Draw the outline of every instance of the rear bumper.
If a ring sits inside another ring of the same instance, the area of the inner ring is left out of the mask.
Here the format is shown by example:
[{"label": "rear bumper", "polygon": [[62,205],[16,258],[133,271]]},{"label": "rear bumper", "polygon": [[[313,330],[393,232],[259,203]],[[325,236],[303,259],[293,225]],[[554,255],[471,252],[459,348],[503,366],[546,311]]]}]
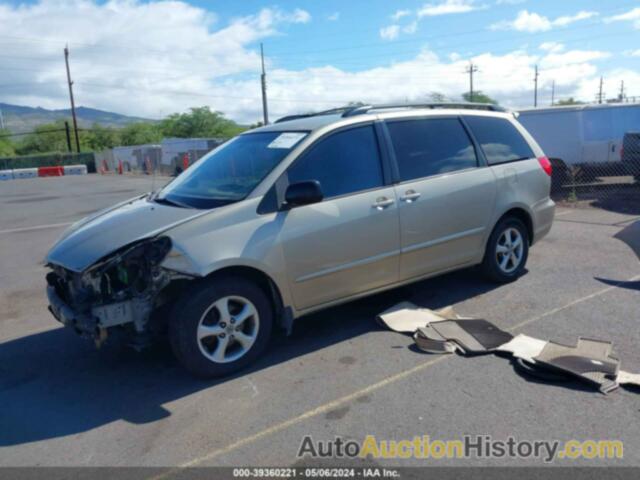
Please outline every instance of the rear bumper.
[{"label": "rear bumper", "polygon": [[547,198],[534,206],[533,211],[534,218],[533,219],[533,224],[534,228],[533,237],[531,244],[534,244],[548,234],[552,226],[555,213],[555,202],[549,198]]}]

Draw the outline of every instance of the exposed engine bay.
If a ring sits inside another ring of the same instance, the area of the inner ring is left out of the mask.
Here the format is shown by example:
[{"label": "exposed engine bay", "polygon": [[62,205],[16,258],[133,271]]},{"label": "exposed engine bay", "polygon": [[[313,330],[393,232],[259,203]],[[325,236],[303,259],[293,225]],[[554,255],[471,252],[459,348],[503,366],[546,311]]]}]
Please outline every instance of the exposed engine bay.
[{"label": "exposed engine bay", "polygon": [[126,326],[133,329],[132,333],[142,334],[146,332],[152,312],[167,300],[161,293],[173,279],[186,278],[181,274],[159,266],[172,248],[171,240],[167,237],[159,237],[140,241],[122,248],[110,254],[82,272],[75,272],[54,264],[47,265],[53,270],[46,277],[48,285],[47,290],[52,314],[62,323],[73,328],[80,334],[94,339],[98,346],[107,338],[107,328],[117,326]]}]

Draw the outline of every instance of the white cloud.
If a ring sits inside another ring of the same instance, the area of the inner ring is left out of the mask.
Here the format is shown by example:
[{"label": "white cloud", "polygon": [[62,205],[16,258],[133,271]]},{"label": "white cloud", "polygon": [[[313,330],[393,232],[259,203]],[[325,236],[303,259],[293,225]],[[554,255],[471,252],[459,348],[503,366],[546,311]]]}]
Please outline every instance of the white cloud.
[{"label": "white cloud", "polygon": [[573,50],[575,51],[559,52],[552,52],[542,58],[539,64],[541,68],[562,68],[566,66],[577,64],[585,64],[592,61],[604,59],[611,57],[610,53],[601,51],[589,50]]},{"label": "white cloud", "polygon": [[418,23],[417,21],[413,21],[402,28],[403,33],[409,34],[413,34],[417,31]]},{"label": "white cloud", "polygon": [[423,5],[418,11],[418,17],[431,16],[435,16],[447,14],[465,13],[480,8],[475,5],[475,0],[445,0],[438,3],[428,3]]},{"label": "white cloud", "polygon": [[578,21],[584,20],[600,15],[596,12],[588,11],[579,11],[577,14],[568,16],[562,16],[557,18],[552,22],[554,26],[558,26],[562,27]]},{"label": "white cloud", "polygon": [[302,9],[296,8],[292,13],[288,14],[284,13],[280,13],[280,17],[279,20],[284,21],[288,21],[294,23],[308,23],[311,19],[311,15],[306,11]]},{"label": "white cloud", "polygon": [[335,21],[339,20],[340,14],[340,12],[335,12],[327,16],[327,20],[331,21]]},{"label": "white cloud", "polygon": [[640,57],[640,49],[636,50],[625,51],[625,55],[633,57]]},{"label": "white cloud", "polygon": [[391,14],[391,18],[393,21],[397,21],[406,16],[412,15],[411,14],[411,10],[405,9],[401,10],[397,10],[392,16]]},{"label": "white cloud", "polygon": [[556,53],[561,51],[565,48],[563,44],[556,42],[545,42],[541,44],[540,44],[538,48],[545,51]]},{"label": "white cloud", "polygon": [[398,25],[389,25],[391,26],[384,27],[380,29],[379,33],[381,38],[385,40],[393,40],[397,38],[400,32],[400,26]]},{"label": "white cloud", "polygon": [[640,7],[637,7],[623,14],[613,16],[605,18],[605,22],[607,23],[621,21],[629,21],[633,22],[633,27],[640,30]]},{"label": "white cloud", "polygon": [[214,108],[238,115],[259,98],[259,88],[241,95],[247,99],[232,99],[238,94],[227,86],[229,76],[250,74],[256,76],[260,63],[254,42],[279,34],[290,24],[303,24],[311,21],[309,13],[301,9],[288,11],[267,7],[251,15],[237,18],[225,25],[220,25],[215,14],[179,1],[148,2],[140,0],[112,0],[98,3],[91,0],[41,0],[36,3],[17,5],[0,4],[0,41],[3,45],[0,60],[0,101],[50,108],[68,108],[68,97],[62,52],[65,44],[69,43],[71,68],[77,104],[135,115],[157,118],[193,106],[208,104]]},{"label": "white cloud", "polygon": [[493,30],[514,30],[534,33],[532,32],[548,31],[555,27],[563,27],[575,22],[591,18],[598,15],[598,12],[581,11],[573,15],[559,17],[553,20],[534,12],[530,12],[526,10],[521,10],[514,20],[498,22],[489,27]]},{"label": "white cloud", "polygon": [[[251,123],[261,119],[259,60],[255,47],[257,42],[282,33],[293,23],[305,22],[305,15],[269,8],[224,24],[204,10],[178,1],[152,3],[130,0],[113,0],[98,4],[89,0],[43,1],[19,7],[0,5],[0,40],[4,43],[0,59],[1,85],[15,85],[0,89],[0,101],[51,108],[68,108],[68,96],[61,49],[69,41],[77,104],[133,115],[156,118],[194,106],[207,105],[242,123]],[[387,63],[358,71],[347,71],[330,64],[295,70],[278,66],[277,59],[271,60],[268,41],[266,47],[269,108],[272,119],[288,114],[330,108],[358,100],[377,103],[427,100],[429,92],[440,92],[454,100],[468,89],[468,76],[464,72],[469,56],[452,53],[440,56],[426,48],[407,61]],[[471,59],[481,68],[475,78],[476,88],[496,98],[509,107],[530,106],[534,64],[540,64],[540,89],[548,88],[553,78],[562,95],[593,99],[592,82],[602,74],[608,79],[610,73],[598,71],[597,62],[608,53],[586,50],[535,49],[530,52],[523,48],[503,54],[484,53]],[[627,83],[640,82],[637,76],[628,75]]]},{"label": "white cloud", "polygon": [[527,0],[496,0],[495,4],[498,5],[515,5],[520,4],[525,2]]}]

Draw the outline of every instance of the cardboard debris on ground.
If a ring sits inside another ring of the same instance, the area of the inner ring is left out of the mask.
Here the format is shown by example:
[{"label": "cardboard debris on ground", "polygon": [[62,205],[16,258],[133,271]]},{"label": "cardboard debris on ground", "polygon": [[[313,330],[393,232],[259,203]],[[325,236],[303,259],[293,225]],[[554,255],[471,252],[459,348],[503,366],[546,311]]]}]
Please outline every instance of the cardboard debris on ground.
[{"label": "cardboard debris on ground", "polygon": [[564,345],[551,341],[542,340],[522,334],[514,336],[484,319],[474,319],[459,317],[451,306],[436,311],[419,307],[409,302],[402,302],[377,316],[379,322],[396,332],[413,334],[415,345],[424,352],[438,354],[459,352],[464,355],[473,355],[497,352],[507,352],[520,361],[524,361],[530,374],[538,372],[556,372],[555,378],[575,378],[598,386],[599,390],[605,394],[615,389],[621,384],[640,386],[640,375],[620,370],[620,361],[612,355],[612,342],[582,338],[579,338],[575,346]]},{"label": "cardboard debris on ground", "polygon": [[421,308],[410,302],[401,302],[378,315],[377,320],[390,329],[400,333],[409,333],[413,334],[419,327],[423,327],[434,321],[440,321],[452,318],[458,318],[451,307],[439,310],[433,310]]}]

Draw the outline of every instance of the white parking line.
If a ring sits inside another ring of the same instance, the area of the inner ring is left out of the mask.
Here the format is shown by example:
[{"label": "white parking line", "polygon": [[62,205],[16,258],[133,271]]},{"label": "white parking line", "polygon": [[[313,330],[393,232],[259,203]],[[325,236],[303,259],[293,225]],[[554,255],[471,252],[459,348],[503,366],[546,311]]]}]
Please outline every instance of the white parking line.
[{"label": "white parking line", "polygon": [[555,215],[556,217],[565,215],[573,212],[573,210],[569,209],[565,210],[563,210],[555,213]]},{"label": "white parking line", "polygon": [[[280,432],[303,421],[327,412],[352,401],[362,396],[370,393],[422,371],[452,356],[442,356],[420,364],[412,368],[390,376],[352,393],[322,405],[251,435],[238,440],[224,447],[213,450],[206,454],[179,465],[162,474],[152,477],[155,480],[161,479],[178,472],[180,468],[192,467],[243,447],[266,437]],[[616,288],[627,281],[633,281],[640,280],[640,274],[627,280],[602,289],[590,294],[572,301],[564,305],[550,310],[542,314],[526,320],[506,329],[508,331],[513,331],[531,323],[547,317],[583,302],[599,296]]]},{"label": "white parking line", "polygon": [[56,228],[68,226],[73,224],[75,222],[68,222],[64,223],[50,224],[27,227],[18,228],[12,229],[0,230],[0,234],[7,233],[13,233],[30,231],[44,229],[52,228]]}]

